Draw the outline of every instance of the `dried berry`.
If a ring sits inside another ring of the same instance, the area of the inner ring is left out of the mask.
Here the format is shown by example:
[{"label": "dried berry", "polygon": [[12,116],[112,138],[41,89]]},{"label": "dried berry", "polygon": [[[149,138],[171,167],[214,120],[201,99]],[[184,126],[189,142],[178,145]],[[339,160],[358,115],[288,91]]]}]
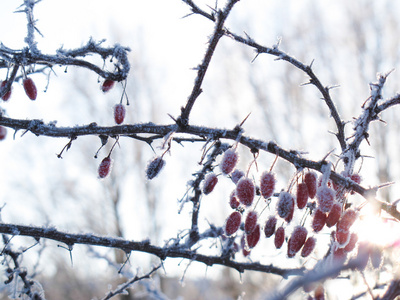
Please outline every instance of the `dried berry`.
[{"label": "dried berry", "polygon": [[25,78],[23,81],[23,85],[26,95],[32,100],[36,100],[37,95],[37,91],[36,86],[32,79],[30,78]]},{"label": "dried berry", "polygon": [[274,243],[276,248],[279,249],[281,248],[284,242],[285,238],[285,231],[283,227],[279,227],[276,231],[275,234]]},{"label": "dried berry", "polygon": [[299,209],[303,209],[306,205],[308,200],[308,189],[306,184],[304,183],[299,183],[297,186],[296,198],[297,206]]},{"label": "dried berry", "polygon": [[288,250],[287,254],[289,258],[294,257],[297,252],[302,248],[306,240],[307,236],[307,230],[305,227],[301,226],[296,226],[293,231],[291,237],[289,238],[288,245]]},{"label": "dried berry", "polygon": [[253,202],[255,194],[255,189],[253,181],[250,178],[246,177],[242,177],[237,184],[236,190],[236,194],[239,199],[239,201],[243,204],[247,206],[250,206]]},{"label": "dried berry", "polygon": [[293,213],[294,207],[294,198],[290,193],[286,192],[281,192],[279,196],[279,199],[277,205],[277,210],[278,214],[281,218],[285,218],[289,216],[290,216],[291,213]]},{"label": "dried berry", "polygon": [[236,192],[235,190],[231,192],[230,199],[229,203],[231,208],[234,209],[238,208],[240,206],[240,202],[238,200],[236,196]]},{"label": "dried berry", "polygon": [[232,213],[231,214],[227,219],[225,223],[225,234],[229,236],[233,234],[239,229],[241,222],[241,214],[237,211],[236,211]]},{"label": "dried berry", "polygon": [[260,238],[260,226],[261,225],[257,224],[253,231],[251,233],[247,234],[246,235],[247,244],[250,249],[255,247],[257,244]]},{"label": "dried berry", "polygon": [[[11,88],[10,86],[10,90],[7,92],[1,97],[3,101],[8,101],[11,96]],[[8,81],[6,80],[5,80],[1,82],[0,89],[4,88],[6,85]]]},{"label": "dried berry", "polygon": [[302,257],[306,257],[310,255],[314,249],[316,244],[316,239],[313,237],[308,237],[302,249],[301,254]]},{"label": "dried berry", "polygon": [[5,139],[7,134],[7,130],[6,127],[0,126],[0,140],[4,140]]},{"label": "dried berry", "polygon": [[213,190],[218,181],[218,177],[213,173],[209,173],[206,177],[204,181],[203,189],[203,193],[206,195],[210,194]]},{"label": "dried berry", "polygon": [[105,93],[112,89],[115,83],[115,81],[107,79],[107,80],[104,81],[101,87],[101,90]]},{"label": "dried berry", "polygon": [[270,172],[263,172],[261,176],[260,183],[260,185],[261,195],[266,199],[272,196],[275,188],[275,185],[276,181],[274,173]]},{"label": "dried berry", "polygon": [[118,104],[114,106],[114,119],[116,124],[122,124],[124,120],[126,111],[125,112],[125,108],[123,104]]},{"label": "dried berry", "polygon": [[246,219],[244,225],[244,229],[246,234],[252,233],[255,228],[256,228],[258,217],[257,213],[255,211],[251,211],[247,214]]},{"label": "dried berry", "polygon": [[224,153],[220,166],[222,173],[226,175],[230,174],[234,169],[238,161],[239,157],[237,152],[233,149],[229,149],[224,152]]},{"label": "dried berry", "polygon": [[236,184],[237,184],[239,180],[243,177],[244,177],[245,173],[242,171],[238,169],[235,169],[231,175],[231,180]]},{"label": "dried berry", "polygon": [[277,218],[274,216],[270,216],[265,225],[264,230],[265,236],[268,238],[272,236],[275,232],[277,222]]},{"label": "dried berry", "polygon": [[355,221],[357,217],[357,213],[353,210],[348,209],[348,210],[345,211],[342,216],[339,220],[337,224],[337,229],[343,231],[348,231]]},{"label": "dried berry", "polygon": [[326,213],[330,212],[331,209],[333,205],[335,198],[335,191],[330,188],[326,186],[321,186],[323,187],[318,188],[317,194],[317,198],[319,206],[322,212]]},{"label": "dried berry", "polygon": [[111,158],[108,156],[101,161],[101,162],[98,169],[98,174],[100,178],[105,178],[109,173],[111,165]]},{"label": "dried berry", "polygon": [[344,251],[349,252],[351,252],[355,247],[358,240],[358,237],[356,233],[351,233],[350,236],[349,240],[347,244],[344,248]]},{"label": "dried berry", "polygon": [[327,217],[326,222],[327,227],[331,227],[335,225],[338,221],[340,218],[342,212],[342,208],[340,203],[336,202],[337,203],[334,203]]},{"label": "dried berry", "polygon": [[309,197],[312,199],[315,197],[317,190],[317,175],[315,172],[311,171],[309,172],[307,172],[304,176],[304,181],[307,186],[308,192]]},{"label": "dried berry", "polygon": [[323,213],[320,209],[316,209],[314,215],[312,222],[312,227],[315,232],[319,232],[325,226],[327,217],[325,213]]},{"label": "dried berry", "polygon": [[150,180],[156,177],[164,166],[165,164],[165,159],[164,161],[162,157],[157,157],[148,163],[146,170],[146,178]]}]

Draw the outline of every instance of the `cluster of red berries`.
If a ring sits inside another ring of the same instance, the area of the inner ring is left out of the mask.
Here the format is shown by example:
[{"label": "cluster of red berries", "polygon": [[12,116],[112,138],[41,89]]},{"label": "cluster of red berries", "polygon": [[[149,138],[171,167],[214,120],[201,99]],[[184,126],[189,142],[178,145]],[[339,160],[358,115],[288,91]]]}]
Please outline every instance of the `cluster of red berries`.
[{"label": "cluster of red berries", "polygon": [[[37,90],[36,86],[34,82],[31,78],[27,77],[23,80],[23,85],[25,92],[29,99],[34,100],[36,100],[37,96]],[[7,101],[10,99],[11,95],[11,86],[10,89],[1,97],[3,101]],[[0,89],[5,88],[8,82],[8,80],[3,80],[0,85]]]}]

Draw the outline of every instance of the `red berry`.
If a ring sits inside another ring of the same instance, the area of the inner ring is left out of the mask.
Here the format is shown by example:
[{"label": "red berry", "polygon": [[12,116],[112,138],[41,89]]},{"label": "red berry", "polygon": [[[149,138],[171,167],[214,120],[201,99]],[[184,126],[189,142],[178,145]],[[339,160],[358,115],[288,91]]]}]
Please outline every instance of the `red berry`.
[{"label": "red berry", "polygon": [[26,95],[32,100],[36,100],[37,94],[37,90],[35,84],[31,78],[25,78],[23,81],[23,85]]},{"label": "red berry", "polygon": [[336,238],[337,242],[341,245],[347,245],[347,242],[348,244],[350,238],[350,234],[349,231],[337,230],[336,233]]},{"label": "red berry", "polygon": [[230,199],[229,203],[231,208],[234,209],[238,208],[240,206],[240,202],[238,200],[236,196],[235,190],[231,192]]},{"label": "red berry", "polygon": [[253,181],[249,178],[245,177],[242,177],[237,184],[236,190],[236,194],[239,199],[239,201],[243,204],[247,206],[250,206],[253,202],[255,194],[255,189]]},{"label": "red berry", "polygon": [[[10,86],[10,90],[7,92],[1,97],[3,101],[8,101],[11,95],[11,88]],[[6,80],[5,80],[1,82],[0,89],[4,88],[6,85],[8,81]]]},{"label": "red berry", "polygon": [[274,173],[270,172],[263,172],[261,176],[260,183],[260,185],[261,195],[266,199],[272,196],[274,191],[276,181]]},{"label": "red berry", "polygon": [[331,227],[335,225],[338,221],[340,217],[342,212],[342,208],[340,203],[336,202],[332,207],[327,217],[326,222],[327,227]]},{"label": "red berry", "polygon": [[247,214],[244,226],[245,233],[248,234],[252,232],[256,228],[258,217],[257,213],[255,211],[251,211]]},{"label": "red berry", "polygon": [[314,249],[316,244],[316,239],[313,237],[308,237],[302,249],[301,254],[302,257],[306,257],[310,255]]},{"label": "red berry", "polygon": [[231,214],[227,219],[225,225],[225,234],[229,236],[233,234],[239,229],[241,222],[241,214],[237,211],[236,211],[232,213]]},{"label": "red berry", "polygon": [[326,223],[326,218],[327,218],[326,214],[321,211],[320,209],[316,209],[314,215],[312,222],[312,227],[315,232],[319,232],[323,228]]},{"label": "red berry", "polygon": [[222,173],[226,175],[230,174],[234,169],[237,163],[239,158],[238,154],[235,150],[231,149],[229,149],[224,152],[224,153],[220,166]]},{"label": "red berry", "polygon": [[272,236],[275,232],[275,230],[277,222],[277,218],[274,216],[270,216],[265,225],[264,230],[265,236],[268,238]]},{"label": "red berry", "polygon": [[355,247],[358,240],[358,237],[356,233],[351,233],[350,236],[350,238],[347,244],[344,248],[344,251],[349,252],[351,252]]},{"label": "red berry", "polygon": [[241,243],[242,253],[244,257],[247,257],[250,253],[250,251],[246,245],[245,236],[243,235],[241,239]]},{"label": "red berry", "polygon": [[114,119],[116,124],[122,124],[124,120],[126,111],[124,105],[120,104],[118,104],[114,106]]},{"label": "red berry", "polygon": [[102,85],[101,90],[105,93],[112,89],[115,83],[115,81],[107,79],[107,80],[104,81]]},{"label": "red berry", "polygon": [[307,172],[304,177],[304,181],[307,186],[308,192],[309,197],[312,199],[315,197],[317,190],[317,175],[315,172],[311,171],[309,172]]},{"label": "red berry", "polygon": [[279,199],[277,205],[277,210],[278,214],[281,218],[285,218],[289,216],[290,216],[291,213],[293,213],[294,207],[294,198],[290,193],[286,192],[281,192],[279,196]]},{"label": "red berry", "polygon": [[218,181],[218,180],[217,176],[213,173],[209,173],[206,177],[204,181],[203,189],[203,193],[206,195],[210,194],[213,190]]},{"label": "red berry", "polygon": [[289,238],[288,245],[288,251],[287,253],[289,258],[294,257],[297,252],[302,248],[306,240],[307,236],[307,229],[302,226],[296,226],[293,231],[291,237]]},{"label": "red berry", "polygon": [[251,233],[247,234],[246,235],[247,244],[250,249],[255,247],[257,244],[260,238],[260,226],[261,225],[257,224],[253,231]]},{"label": "red berry", "polygon": [[281,248],[284,242],[285,236],[285,231],[283,227],[280,227],[276,230],[275,234],[274,243],[276,248],[279,249]]},{"label": "red berry", "polygon": [[237,169],[235,169],[231,175],[231,179],[236,185],[238,182],[245,174],[243,171]]},{"label": "red berry", "polygon": [[5,139],[7,134],[7,130],[6,127],[0,126],[0,140],[4,140]]},{"label": "red berry", "polygon": [[337,229],[343,231],[348,231],[355,221],[357,217],[357,213],[353,210],[349,210],[351,209],[345,211],[340,219],[337,224]]},{"label": "red berry", "polygon": [[100,178],[105,178],[109,173],[111,165],[111,158],[108,156],[101,161],[101,162],[98,169],[98,174]]},{"label": "red berry", "polygon": [[326,186],[323,186],[318,189],[317,194],[317,198],[319,206],[322,212],[326,213],[330,212],[331,209],[333,205],[335,198],[335,191],[330,188]]},{"label": "red berry", "polygon": [[343,248],[339,248],[337,247],[333,252],[333,256],[334,264],[343,264],[345,262],[347,255]]},{"label": "red berry", "polygon": [[308,189],[306,184],[304,183],[299,183],[297,186],[296,201],[297,199],[297,206],[299,209],[303,209],[306,205],[308,200]]},{"label": "red berry", "polygon": [[293,217],[294,213],[295,201],[293,201],[291,205],[291,209],[289,213],[285,218],[285,221],[288,223],[290,223]]},{"label": "red berry", "polygon": [[325,300],[325,293],[324,289],[322,285],[320,285],[315,289],[314,294],[314,298],[312,299],[317,300]]},{"label": "red berry", "polygon": [[361,182],[361,177],[360,175],[355,173],[356,174],[352,174],[350,177],[350,179],[358,184],[362,183]]},{"label": "red berry", "polygon": [[165,160],[162,159],[162,157],[156,157],[147,165],[146,172],[146,178],[150,180],[157,176],[165,164]]}]

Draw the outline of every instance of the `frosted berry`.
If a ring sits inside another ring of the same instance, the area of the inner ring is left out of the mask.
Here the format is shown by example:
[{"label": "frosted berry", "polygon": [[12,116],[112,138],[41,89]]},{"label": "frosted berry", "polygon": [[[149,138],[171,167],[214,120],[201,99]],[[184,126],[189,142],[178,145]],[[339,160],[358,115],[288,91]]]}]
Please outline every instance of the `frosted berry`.
[{"label": "frosted berry", "polygon": [[115,81],[107,79],[107,80],[104,81],[101,87],[101,90],[105,93],[112,89],[115,83]]},{"label": "frosted berry", "polygon": [[23,81],[23,85],[26,95],[32,100],[36,100],[37,95],[37,91],[36,86],[32,79],[30,78],[25,78]]},{"label": "frosted berry", "polygon": [[340,203],[336,202],[337,203],[334,203],[327,217],[326,222],[327,227],[331,227],[335,225],[338,221],[340,218],[342,212],[342,208]]},{"label": "frosted berry", "polygon": [[156,177],[164,166],[165,164],[165,160],[162,159],[162,157],[157,157],[148,163],[146,170],[146,178],[150,180]]},{"label": "frosted berry", "polygon": [[309,197],[312,199],[315,197],[317,190],[317,175],[315,172],[311,171],[309,172],[307,172],[304,176],[304,181],[307,186],[308,192]]},{"label": "frosted berry", "polygon": [[265,172],[262,173],[260,180],[260,186],[261,194],[265,199],[270,198],[273,194],[275,187],[276,180],[275,177],[274,173],[265,171]]},{"label": "frosted berry", "polygon": [[313,237],[308,237],[304,244],[303,249],[302,247],[301,255],[302,257],[306,257],[310,255],[314,249],[316,244],[316,239]]},{"label": "frosted berry", "polygon": [[343,248],[341,248],[337,247],[333,252],[333,256],[334,264],[343,264],[345,261],[347,257],[347,253],[345,252]]},{"label": "frosted berry", "polygon": [[257,213],[255,211],[251,211],[247,214],[246,219],[244,225],[244,229],[246,234],[252,233],[255,228],[256,228],[258,217]]},{"label": "frosted berry", "polygon": [[337,229],[343,231],[348,231],[355,221],[357,217],[357,213],[353,210],[349,210],[351,209],[345,211],[340,219],[337,224]]},{"label": "frosted berry", "polygon": [[239,180],[243,177],[244,177],[245,173],[242,171],[238,169],[236,169],[232,172],[231,176],[231,180],[236,184],[237,184]]},{"label": "frosted berry", "polygon": [[250,249],[255,247],[259,241],[260,237],[260,226],[261,225],[257,224],[253,231],[251,233],[247,234],[246,233],[246,238],[247,244]]},{"label": "frosted berry", "polygon": [[229,236],[233,234],[239,229],[241,222],[241,214],[237,211],[236,211],[232,213],[231,214],[227,219],[225,223],[225,234]]},{"label": "frosted berry", "polygon": [[350,177],[351,180],[358,184],[362,183],[361,182],[361,177],[360,175],[355,173],[356,174],[352,174]]},{"label": "frosted berry", "polygon": [[370,245],[366,242],[362,242],[364,243],[360,243],[358,247],[358,252],[356,257],[357,263],[358,261],[357,268],[358,270],[363,271],[366,267],[367,266],[370,254]]},{"label": "frosted berry", "polygon": [[5,139],[7,134],[7,130],[6,127],[0,126],[0,141]]},{"label": "frosted berry", "polygon": [[[10,86],[10,90],[7,92],[1,97],[3,101],[8,101],[11,96],[11,88]],[[4,88],[6,85],[8,81],[6,80],[5,80],[1,82],[0,89]]]},{"label": "frosted berry", "polygon": [[124,120],[126,111],[124,105],[122,104],[118,104],[114,106],[114,119],[116,124],[122,124]]},{"label": "frosted berry", "polygon": [[286,192],[281,192],[279,196],[279,199],[277,205],[277,210],[278,214],[281,218],[285,218],[289,216],[290,216],[291,213],[293,213],[294,207],[294,198],[290,193]]},{"label": "frosted berry", "polygon": [[253,202],[255,194],[255,189],[253,181],[249,178],[247,177],[243,177],[238,181],[236,189],[236,194],[239,199],[239,201],[243,204],[247,206],[250,206]]},{"label": "frosted berry", "polygon": [[350,232],[348,231],[341,230],[337,230],[336,233],[336,238],[337,242],[341,245],[347,245],[350,239]]},{"label": "frosted berry", "polygon": [[335,194],[334,190],[326,186],[323,186],[317,189],[317,198],[319,207],[323,213],[329,213],[333,205],[335,198]]},{"label": "frosted berry", "polygon": [[349,240],[347,244],[344,248],[344,251],[349,252],[351,252],[355,247],[358,240],[358,237],[356,233],[351,233],[350,236]]},{"label": "frosted berry", "polygon": [[224,153],[220,166],[222,173],[226,175],[230,174],[234,169],[235,168],[239,158],[238,154],[235,150],[231,149],[229,149],[224,152]]},{"label": "frosted berry", "polygon": [[111,165],[111,158],[108,156],[101,161],[101,162],[98,169],[98,174],[100,178],[105,178],[109,173]]},{"label": "frosted berry", "polygon": [[274,243],[276,248],[279,249],[281,248],[284,242],[285,238],[285,231],[283,227],[279,227],[276,231],[275,234]]},{"label": "frosted berry", "polygon": [[277,218],[274,216],[270,216],[265,225],[264,230],[265,236],[268,238],[272,236],[275,232],[277,222]]},{"label": "frosted berry", "polygon": [[236,194],[235,190],[231,192],[229,203],[231,208],[234,209],[238,208],[240,206],[240,202],[238,200],[236,196]]},{"label": "frosted berry", "polygon": [[203,188],[203,193],[206,195],[210,194],[213,190],[218,181],[218,177],[213,173],[209,173],[205,178]]},{"label": "frosted berry", "polygon": [[320,209],[316,209],[313,218],[312,223],[312,227],[315,232],[319,232],[325,226],[327,217],[325,213],[323,213]]},{"label": "frosted berry", "polygon": [[247,248],[246,243],[245,236],[243,235],[241,239],[241,243],[242,253],[244,257],[246,257],[250,254],[250,250]]},{"label": "frosted berry", "polygon": [[297,206],[299,209],[303,209],[306,205],[308,200],[308,189],[306,184],[304,183],[300,183],[297,185],[296,198]]},{"label": "frosted berry", "polygon": [[296,226],[293,231],[291,237],[289,238],[288,245],[288,250],[287,254],[289,258],[294,257],[297,252],[302,248],[306,240],[307,236],[307,229],[302,226]]}]

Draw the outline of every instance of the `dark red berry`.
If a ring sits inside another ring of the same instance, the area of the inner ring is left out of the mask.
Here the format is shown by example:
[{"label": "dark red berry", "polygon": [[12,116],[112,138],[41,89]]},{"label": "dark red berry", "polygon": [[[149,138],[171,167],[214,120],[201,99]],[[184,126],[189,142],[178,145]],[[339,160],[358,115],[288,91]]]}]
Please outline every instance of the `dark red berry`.
[{"label": "dark red berry", "polygon": [[210,194],[213,190],[218,181],[218,177],[213,173],[209,173],[206,177],[204,181],[203,189],[203,193],[206,195]]},{"label": "dark red berry", "polygon": [[227,219],[225,225],[225,234],[229,236],[233,234],[239,229],[241,222],[241,214],[237,211],[236,211],[232,213],[231,214]]},{"label": "dark red berry", "polygon": [[294,207],[294,198],[290,193],[286,192],[281,192],[278,199],[277,208],[278,215],[282,218],[286,218],[286,217],[290,216],[291,213],[293,213]]},{"label": "dark red berry", "polygon": [[238,208],[240,206],[240,202],[238,200],[236,196],[236,192],[235,190],[231,192],[230,199],[229,203],[231,208],[234,209]]},{"label": "dark red berry", "polygon": [[246,235],[247,244],[250,249],[255,247],[257,244],[260,238],[260,226],[261,225],[257,224],[253,231],[251,233],[247,234]]},{"label": "dark red berry", "polygon": [[242,177],[237,184],[236,190],[236,194],[239,199],[239,201],[243,204],[247,206],[250,206],[253,202],[255,194],[255,189],[253,181],[250,178],[246,177]]},{"label": "dark red berry", "polygon": [[236,184],[237,184],[239,180],[243,177],[244,177],[245,173],[242,171],[238,169],[235,169],[231,175],[231,180]]},{"label": "dark red berry", "polygon": [[336,247],[336,248],[333,252],[333,260],[335,265],[338,264],[343,264],[345,261],[347,257],[347,255],[343,248]]},{"label": "dark red berry", "polygon": [[272,236],[275,232],[277,222],[277,218],[274,216],[270,216],[265,225],[264,230],[265,236],[268,238]]},{"label": "dark red berry", "polygon": [[247,214],[246,219],[244,225],[244,229],[246,234],[252,233],[255,228],[256,228],[258,217],[257,213],[255,211],[251,211]]},{"label": "dark red berry", "polygon": [[290,258],[294,257],[297,252],[302,248],[306,240],[307,236],[307,229],[302,226],[296,226],[293,231],[291,237],[289,238],[288,245],[288,250],[287,254],[289,258]]},{"label": "dark red berry", "polygon": [[148,163],[146,170],[146,178],[150,180],[156,177],[164,166],[165,164],[165,160],[162,159],[162,157],[157,157]]},{"label": "dark red berry", "polygon": [[109,173],[111,165],[111,158],[108,156],[109,157],[105,157],[101,162],[98,169],[98,174],[100,178],[105,178]]},{"label": "dark red berry", "polygon": [[230,174],[234,169],[235,168],[239,158],[238,154],[235,150],[231,149],[229,149],[224,152],[224,153],[220,166],[222,173],[226,175]]},{"label": "dark red berry", "polygon": [[335,225],[338,221],[340,218],[342,211],[342,207],[340,203],[336,202],[332,207],[327,217],[326,222],[327,227],[331,227]]},{"label": "dark red berry", "polygon": [[285,231],[283,227],[279,227],[276,231],[275,234],[274,243],[276,248],[279,249],[281,248],[284,242],[285,238]]},{"label": "dark red berry", "polygon": [[[3,101],[8,101],[11,96],[11,88],[10,86],[10,90],[7,92],[1,97]],[[6,80],[5,80],[1,82],[0,89],[4,88],[6,85],[8,81]]]},{"label": "dark red berry", "polygon": [[246,242],[244,234],[241,238],[241,243],[242,253],[244,257],[246,257],[250,254],[250,250],[249,249],[246,245]]},{"label": "dark red berry", "polygon": [[335,194],[334,190],[326,186],[323,186],[317,189],[317,198],[319,207],[323,213],[329,213],[333,205],[335,198]]},{"label": "dark red berry", "polygon": [[310,255],[314,249],[316,244],[316,239],[313,237],[308,237],[302,249],[301,254],[302,257],[306,257]]},{"label": "dark red berry", "polygon": [[355,247],[358,240],[358,237],[356,233],[351,233],[350,236],[350,238],[347,244],[344,248],[344,251],[349,252],[351,252]]},{"label": "dark red berry", "polygon": [[307,186],[308,192],[309,197],[312,199],[315,197],[317,190],[317,175],[315,172],[311,171],[309,172],[307,172],[304,176],[304,181]]},{"label": "dark red berry", "polygon": [[4,140],[5,139],[7,134],[7,130],[6,127],[0,126],[0,140]]},{"label": "dark red berry", "polygon": [[297,206],[299,209],[303,209],[306,205],[308,200],[308,189],[306,184],[304,183],[300,183],[297,185],[297,189],[296,196]]},{"label": "dark red berry", "polygon": [[313,300],[325,300],[325,293],[324,289],[322,285],[319,285],[315,290],[314,292],[314,296]]},{"label": "dark red berry", "polygon": [[325,213],[323,213],[320,209],[316,209],[314,215],[312,222],[312,227],[315,232],[319,232],[325,226],[327,217]]},{"label": "dark red berry", "polygon": [[337,229],[343,231],[348,231],[355,221],[357,217],[357,213],[353,210],[347,209],[342,215],[337,224]]},{"label": "dark red berry", "polygon": [[355,173],[356,174],[352,174],[350,177],[351,180],[358,184],[362,183],[361,182],[361,177],[360,175]]},{"label": "dark red berry", "polygon": [[261,195],[266,199],[272,196],[275,188],[275,185],[276,181],[274,173],[270,172],[263,172],[260,179],[260,187]]},{"label": "dark red berry", "polygon": [[125,112],[125,108],[123,104],[118,104],[114,106],[114,119],[116,124],[122,124],[124,120],[126,111]]},{"label": "dark red berry", "polygon": [[115,81],[107,79],[107,80],[104,81],[102,85],[101,90],[105,93],[112,89],[115,83]]},{"label": "dark red berry", "polygon": [[32,100],[36,100],[37,95],[37,91],[36,86],[32,79],[30,78],[25,78],[23,81],[23,85],[26,95]]},{"label": "dark red berry", "polygon": [[350,237],[350,233],[349,231],[337,230],[336,233],[336,239],[339,244],[343,246],[343,245],[347,245],[347,244],[349,241]]}]

